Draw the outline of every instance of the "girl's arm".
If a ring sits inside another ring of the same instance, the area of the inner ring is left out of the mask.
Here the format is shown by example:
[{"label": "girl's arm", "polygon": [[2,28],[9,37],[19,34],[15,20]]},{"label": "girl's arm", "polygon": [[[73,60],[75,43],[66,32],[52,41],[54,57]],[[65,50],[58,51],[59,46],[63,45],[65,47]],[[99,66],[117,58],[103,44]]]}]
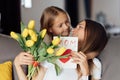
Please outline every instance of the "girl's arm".
[{"label": "girl's arm", "polygon": [[32,55],[28,53],[22,52],[20,54],[15,57],[14,62],[15,67],[18,75],[19,80],[27,80],[27,77],[22,68],[21,65],[31,65],[32,64],[34,60]]}]

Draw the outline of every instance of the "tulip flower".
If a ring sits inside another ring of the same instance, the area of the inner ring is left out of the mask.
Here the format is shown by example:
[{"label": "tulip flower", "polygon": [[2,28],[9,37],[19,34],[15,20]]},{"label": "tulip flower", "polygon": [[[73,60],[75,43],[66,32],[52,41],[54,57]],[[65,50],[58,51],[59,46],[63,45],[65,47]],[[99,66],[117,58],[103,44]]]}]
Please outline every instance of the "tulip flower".
[{"label": "tulip flower", "polygon": [[46,29],[43,29],[40,33],[41,38],[44,38],[47,31]]},{"label": "tulip flower", "polygon": [[37,40],[37,35],[33,30],[29,29],[28,32],[32,40],[36,42]]},{"label": "tulip flower", "polygon": [[35,34],[34,33],[31,37],[32,40],[36,42],[37,40],[37,35]]},{"label": "tulip flower", "polygon": [[34,29],[35,25],[35,21],[33,20],[31,20],[28,24],[28,29]]},{"label": "tulip flower", "polygon": [[22,33],[21,35],[25,38],[28,36],[28,30],[29,29],[25,28]]},{"label": "tulip flower", "polygon": [[27,48],[28,47],[32,47],[34,45],[34,41],[32,40],[27,40],[26,43]]},{"label": "tulip flower", "polygon": [[65,47],[61,47],[60,49],[56,51],[56,56],[61,56],[66,50],[66,48]]},{"label": "tulip flower", "polygon": [[11,31],[10,35],[13,39],[18,40],[19,37],[18,36],[15,32]]},{"label": "tulip flower", "polygon": [[56,38],[52,40],[52,44],[55,46],[59,44],[60,43],[60,39],[61,38],[57,37]]},{"label": "tulip flower", "polygon": [[33,30],[29,29],[28,29],[28,32],[31,37],[34,33],[35,35],[35,33]]},{"label": "tulip flower", "polygon": [[47,53],[49,54],[53,54],[54,53],[54,49],[50,47],[47,49]]}]

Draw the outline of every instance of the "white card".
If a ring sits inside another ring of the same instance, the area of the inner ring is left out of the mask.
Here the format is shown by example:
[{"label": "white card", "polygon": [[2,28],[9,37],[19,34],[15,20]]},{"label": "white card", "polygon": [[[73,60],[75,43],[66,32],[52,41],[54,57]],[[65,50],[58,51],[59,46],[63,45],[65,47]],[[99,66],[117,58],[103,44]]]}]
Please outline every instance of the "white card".
[{"label": "white card", "polygon": [[[67,49],[71,49],[72,51],[76,51],[77,53],[78,49],[78,37],[60,37],[61,41],[60,45],[66,47]],[[58,64],[63,68],[76,68],[77,65],[75,63],[71,62],[72,60],[71,58],[70,60],[65,63],[64,63],[59,60],[58,59]]]},{"label": "white card", "polygon": [[78,37],[60,37],[61,41],[60,45],[66,47],[67,49],[71,49],[73,51],[78,51]]}]

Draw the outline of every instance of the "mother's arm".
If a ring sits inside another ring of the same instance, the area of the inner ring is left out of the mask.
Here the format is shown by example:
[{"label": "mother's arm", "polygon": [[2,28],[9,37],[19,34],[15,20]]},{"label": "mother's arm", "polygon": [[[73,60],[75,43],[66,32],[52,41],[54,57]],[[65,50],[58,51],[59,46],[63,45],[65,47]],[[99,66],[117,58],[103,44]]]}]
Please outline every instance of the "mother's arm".
[{"label": "mother's arm", "polygon": [[27,77],[22,68],[22,65],[31,65],[32,64],[34,60],[32,55],[28,53],[24,52],[22,52],[16,56],[14,60],[14,64],[18,75],[19,80],[27,80]]}]

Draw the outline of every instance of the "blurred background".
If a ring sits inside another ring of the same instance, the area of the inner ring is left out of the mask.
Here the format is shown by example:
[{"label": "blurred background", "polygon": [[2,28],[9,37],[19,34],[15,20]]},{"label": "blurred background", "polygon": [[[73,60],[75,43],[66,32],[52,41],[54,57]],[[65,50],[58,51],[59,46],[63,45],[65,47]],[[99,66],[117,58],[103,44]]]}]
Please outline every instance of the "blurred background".
[{"label": "blurred background", "polygon": [[74,27],[76,26],[79,21],[86,18],[98,21],[99,22],[104,25],[107,32],[110,37],[119,37],[120,33],[120,0],[0,0],[0,33],[4,34],[9,35],[10,31],[20,32],[20,21],[23,21],[27,26],[27,22],[28,24],[29,20],[34,19],[36,22],[36,28],[39,32],[40,28],[40,18],[43,11],[46,7],[51,6],[56,6],[61,8],[65,10],[69,13],[71,20],[73,28]]}]

